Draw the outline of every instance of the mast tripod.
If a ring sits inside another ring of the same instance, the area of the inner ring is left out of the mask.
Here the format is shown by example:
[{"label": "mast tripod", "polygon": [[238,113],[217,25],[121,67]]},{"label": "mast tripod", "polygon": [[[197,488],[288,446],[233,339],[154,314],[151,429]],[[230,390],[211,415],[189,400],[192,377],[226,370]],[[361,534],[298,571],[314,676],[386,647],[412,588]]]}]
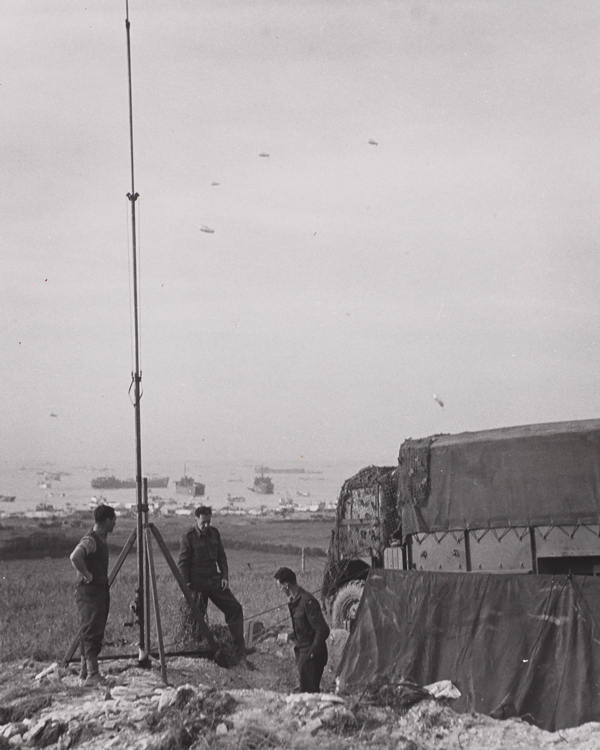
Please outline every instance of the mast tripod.
[{"label": "mast tripod", "polygon": [[137,523],[138,581],[137,610],[140,634],[139,639],[139,661],[144,662],[148,660],[146,624],[148,617],[147,606],[148,598],[148,579],[143,546],[141,542],[143,529],[147,526],[148,505],[144,501],[142,474],[141,429],[141,410],[140,406],[141,394],[140,348],[139,339],[139,316],[137,270],[137,257],[136,202],[139,194],[135,192],[133,124],[131,53],[130,28],[128,0],[126,0],[126,21],[128,81],[131,192],[127,194],[131,207],[132,258],[133,292],[134,364],[134,371],[132,375],[133,399],[135,418],[136,460]]},{"label": "mast tripod", "polygon": [[[146,667],[150,666],[150,624],[151,590],[154,612],[163,683],[167,684],[166,655],[164,648],[152,544],[153,535],[159,547],[209,645],[210,653],[218,664],[223,664],[218,647],[199,607],[183,579],[157,527],[148,521],[148,495],[147,478],[142,476],[141,423],[140,401],[142,397],[140,359],[140,336],[138,282],[138,258],[135,204],[139,196],[135,189],[134,160],[131,49],[129,10],[129,0],[126,0],[126,27],[127,49],[131,191],[126,194],[131,206],[133,305],[134,368],[129,392],[133,391],[133,403],[135,416],[137,523],[124,546],[109,576],[110,588],[133,546],[137,542],[137,560],[138,582],[134,610],[137,616],[139,627],[139,644],[138,663]],[[68,664],[81,642],[81,629],[63,658],[63,665]]]}]

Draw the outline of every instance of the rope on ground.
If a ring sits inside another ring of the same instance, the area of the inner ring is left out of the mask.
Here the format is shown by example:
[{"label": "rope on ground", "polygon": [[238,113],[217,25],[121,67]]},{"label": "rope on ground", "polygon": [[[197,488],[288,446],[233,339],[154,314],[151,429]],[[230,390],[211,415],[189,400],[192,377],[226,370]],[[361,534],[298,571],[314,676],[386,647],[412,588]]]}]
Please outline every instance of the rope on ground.
[{"label": "rope on ground", "polygon": [[[287,606],[287,602],[284,603],[263,611],[253,615],[247,616],[246,615],[244,619],[247,621],[253,620],[263,615],[277,610],[283,608],[281,607]],[[308,593],[314,596],[322,591],[322,587],[316,590]]]}]

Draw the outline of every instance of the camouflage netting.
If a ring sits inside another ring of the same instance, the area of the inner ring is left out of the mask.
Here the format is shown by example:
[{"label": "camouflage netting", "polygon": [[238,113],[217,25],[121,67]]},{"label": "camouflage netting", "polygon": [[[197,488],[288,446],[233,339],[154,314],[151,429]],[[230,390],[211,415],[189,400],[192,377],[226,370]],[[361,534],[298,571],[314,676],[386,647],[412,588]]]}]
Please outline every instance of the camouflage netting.
[{"label": "camouflage netting", "polygon": [[365,513],[362,519],[372,524],[366,523],[359,533],[362,537],[353,541],[360,543],[362,538],[362,548],[353,550],[353,557],[369,556],[372,552],[381,555],[390,538],[399,531],[400,523],[400,516],[397,505],[397,473],[395,467],[385,467],[369,466],[356,474],[345,482],[341,488],[336,511],[336,532],[331,539],[324,574],[322,596],[324,600],[332,595],[347,582],[357,577],[357,572],[351,560],[347,559],[348,551],[340,537],[340,530],[344,520],[348,518],[347,511],[353,497],[353,493],[381,489],[379,513],[375,508],[373,515]]},{"label": "camouflage netting", "polygon": [[398,468],[383,475],[379,480],[382,491],[380,512],[382,525],[382,552],[385,547],[389,546],[392,539],[401,539],[401,510],[399,502],[399,497]]},{"label": "camouflage netting", "polygon": [[323,584],[321,594],[322,601],[326,603],[327,598],[333,596],[338,589],[346,583],[355,578],[348,570],[348,560],[338,560],[334,557],[335,551],[331,543],[329,548],[327,561],[324,572]]},{"label": "camouflage netting", "polygon": [[[207,646],[206,640],[203,635],[199,625],[192,612],[192,610],[185,598],[181,598],[178,603],[178,607],[175,620],[176,630],[176,641],[181,647],[188,648],[194,648],[202,644]],[[191,592],[197,605],[206,618],[206,604],[200,592]]]},{"label": "camouflage netting", "polygon": [[423,700],[430,700],[433,695],[410,679],[391,681],[388,677],[380,676],[368,684],[361,694],[358,701],[370,705],[383,706],[388,707],[399,713],[404,713],[413,705]]},{"label": "camouflage netting", "polygon": [[[182,598],[179,604],[176,620],[176,641],[177,647],[183,650],[202,650],[211,651],[208,643],[201,630],[200,626],[194,616],[191,608],[186,600]],[[206,618],[206,605],[200,592],[192,592],[195,600],[201,612],[205,613],[205,620],[216,643],[219,653],[219,662],[223,666],[231,666],[239,663],[239,657],[236,651],[230,631],[226,625],[218,624],[211,625]]]},{"label": "camouflage netting", "polygon": [[408,439],[402,444],[399,455],[398,474],[398,510],[401,522],[403,514],[420,515],[420,507],[428,500],[430,489],[430,447],[434,437],[429,437],[422,439]]}]

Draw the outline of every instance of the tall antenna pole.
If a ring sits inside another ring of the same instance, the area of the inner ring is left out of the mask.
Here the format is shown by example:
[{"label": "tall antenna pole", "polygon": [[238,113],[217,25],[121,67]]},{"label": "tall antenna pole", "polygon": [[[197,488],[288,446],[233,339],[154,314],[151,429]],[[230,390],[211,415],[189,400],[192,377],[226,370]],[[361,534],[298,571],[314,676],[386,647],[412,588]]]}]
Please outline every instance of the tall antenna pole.
[{"label": "tall antenna pole", "polygon": [[131,186],[131,192],[127,194],[131,207],[132,247],[133,296],[134,316],[134,335],[135,369],[132,374],[133,400],[135,415],[136,455],[137,522],[138,583],[137,602],[137,612],[139,624],[139,661],[143,662],[148,660],[148,646],[146,642],[145,619],[145,569],[144,528],[147,524],[147,514],[148,510],[143,493],[141,443],[141,416],[140,412],[141,386],[138,295],[137,280],[137,241],[135,204],[139,196],[135,191],[134,166],[132,88],[130,26],[128,8],[128,0],[126,0],[126,22],[128,73]]}]

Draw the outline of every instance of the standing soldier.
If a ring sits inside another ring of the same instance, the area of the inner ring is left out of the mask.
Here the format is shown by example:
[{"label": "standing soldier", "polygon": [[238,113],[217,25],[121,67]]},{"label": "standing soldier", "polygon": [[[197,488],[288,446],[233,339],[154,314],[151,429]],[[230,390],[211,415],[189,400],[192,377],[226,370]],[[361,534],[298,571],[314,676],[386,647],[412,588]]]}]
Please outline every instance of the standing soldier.
[{"label": "standing soldier", "polygon": [[94,526],[80,541],[70,556],[71,563],[77,572],[76,601],[81,623],[81,669],[80,676],[90,685],[104,683],[104,678],[99,674],[98,657],[102,648],[109,609],[110,598],[108,580],[108,570],[109,558],[107,535],[113,531],[116,523],[116,512],[111,506],[101,505],[94,510]]},{"label": "standing soldier", "polygon": [[297,584],[296,573],[287,567],[281,567],[276,572],[274,576],[280,589],[289,599],[288,604],[293,626],[293,639],[295,643],[294,649],[299,676],[299,692],[316,693],[320,692],[320,683],[328,658],[326,641],[330,633],[330,629],[323,616],[320,605],[316,598]]},{"label": "standing soldier", "polygon": [[195,509],[196,524],[182,536],[178,562],[178,568],[185,582],[193,592],[197,593],[196,599],[201,600],[204,609],[209,598],[224,615],[231,634],[237,654],[241,659],[245,660],[246,655],[252,653],[255,649],[246,649],[244,635],[243,608],[229,588],[228,564],[226,554],[222,544],[219,531],[211,525],[212,508],[204,505]]}]

